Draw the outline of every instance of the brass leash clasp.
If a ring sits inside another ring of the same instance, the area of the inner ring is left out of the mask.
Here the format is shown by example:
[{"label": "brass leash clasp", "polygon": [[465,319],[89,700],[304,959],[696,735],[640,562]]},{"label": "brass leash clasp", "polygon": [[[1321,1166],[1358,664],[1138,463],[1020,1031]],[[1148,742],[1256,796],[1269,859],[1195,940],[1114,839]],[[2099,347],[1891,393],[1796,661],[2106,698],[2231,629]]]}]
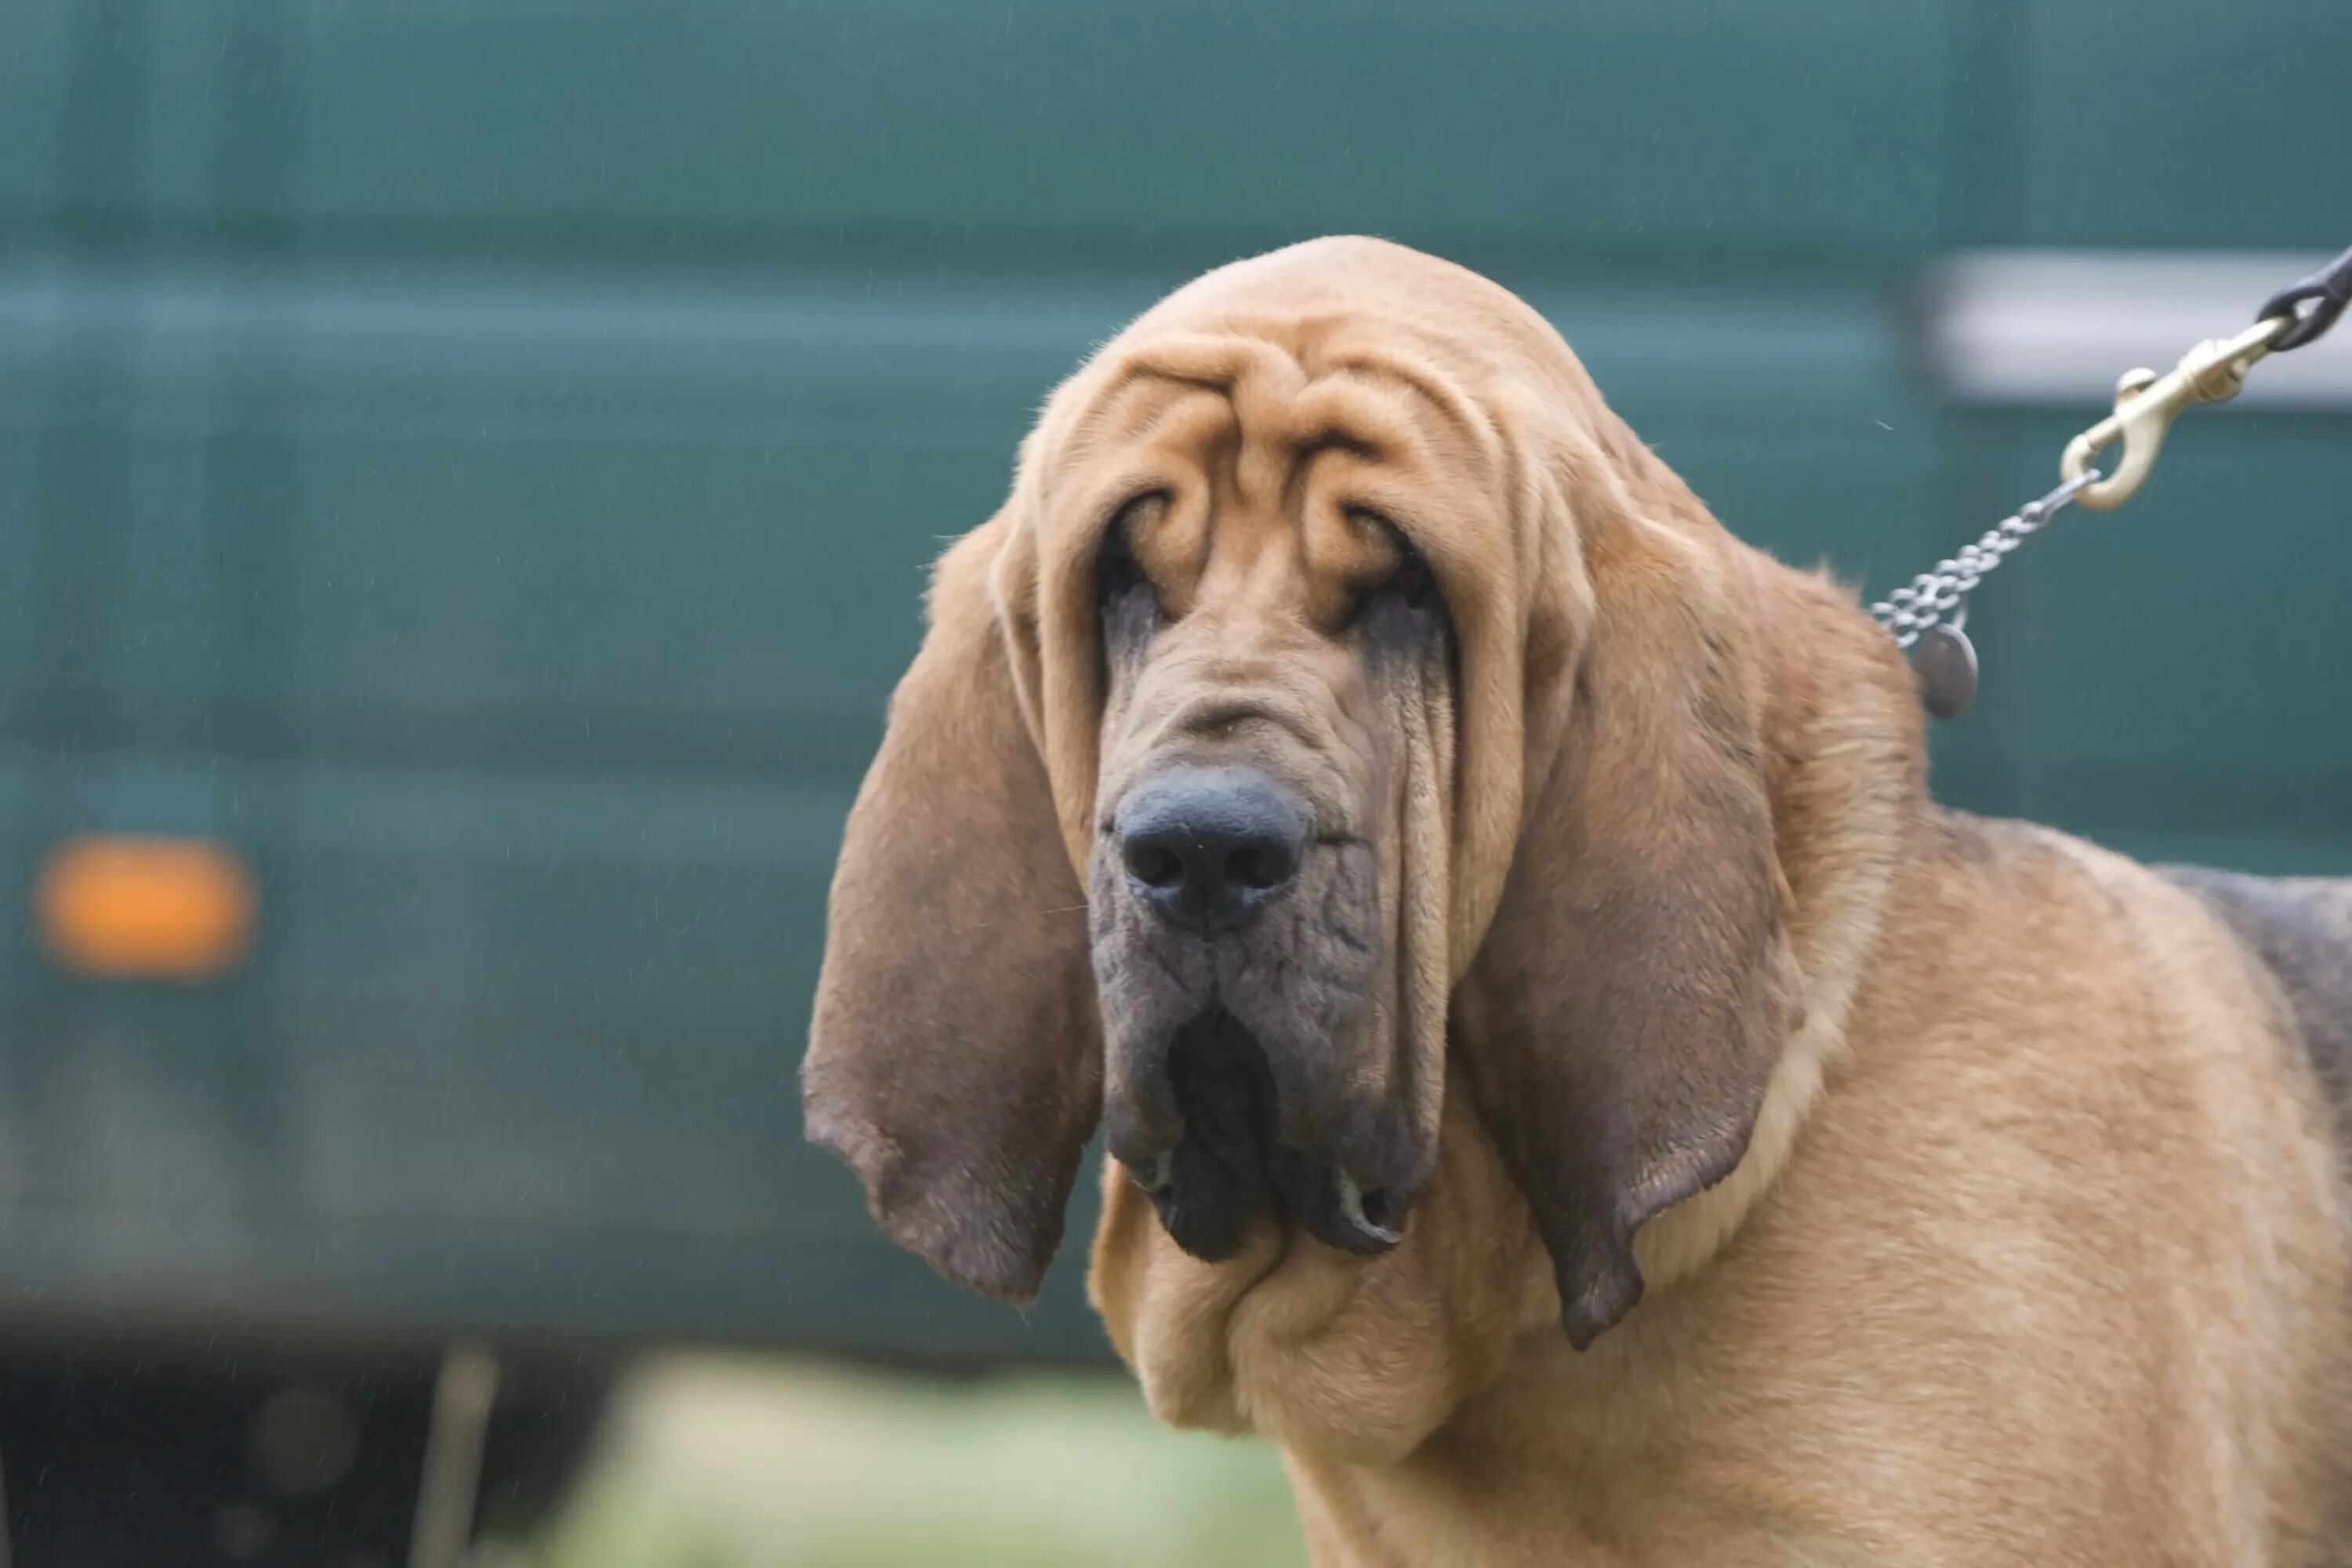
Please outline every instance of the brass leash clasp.
[{"label": "brass leash clasp", "polygon": [[2294,322],[2290,316],[2264,319],[2231,339],[2207,341],[2191,349],[2172,371],[2160,376],[2147,369],[2135,369],[2119,379],[2114,413],[2070,441],[2062,458],[2062,477],[2070,483],[2083,479],[2102,450],[2121,439],[2124,450],[2108,476],[2083,486],[2074,499],[2091,510],[2113,510],[2132,497],[2152,468],[2172,421],[2192,404],[2227,401],[2241,392],[2247,369],[2265,356]]}]

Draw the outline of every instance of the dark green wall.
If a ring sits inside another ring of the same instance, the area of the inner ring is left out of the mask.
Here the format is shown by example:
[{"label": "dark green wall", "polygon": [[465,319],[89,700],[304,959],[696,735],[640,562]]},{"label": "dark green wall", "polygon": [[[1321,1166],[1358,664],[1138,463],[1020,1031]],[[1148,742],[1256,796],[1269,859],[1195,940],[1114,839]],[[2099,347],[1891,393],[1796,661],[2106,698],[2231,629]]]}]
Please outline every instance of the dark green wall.
[{"label": "dark green wall", "polygon": [[[996,503],[1029,411],[1096,341],[1200,267],[1314,232],[1384,232],[1491,269],[1557,320],[1620,406],[1743,535],[1885,588],[2047,486],[2063,439],[2096,410],[2024,414],[1953,407],[1918,370],[1914,285],[1949,249],[1991,244],[2331,250],[2352,237],[2352,213],[2317,161],[2352,142],[2341,0],[2280,0],[2250,8],[1998,0],[1273,5],[422,0],[14,0],[0,19],[0,887],[25,889],[42,848],[73,829],[215,833],[244,849],[262,875],[262,942],[244,974],[194,992],[86,985],[53,972],[0,900],[0,1306],[19,1319],[83,1307],[776,1338],[944,1353],[1086,1354],[1097,1343],[1067,1268],[1031,1318],[967,1302],[878,1240],[843,1172],[800,1145],[793,1077],[837,826],[915,627],[922,563]],[[2069,521],[1979,596],[1988,679],[1979,715],[1938,739],[1947,795],[2047,817],[2142,853],[2352,871],[2352,752],[2338,610],[2352,553],[2344,417],[2232,411],[2182,429],[2147,495],[2112,519]]]}]

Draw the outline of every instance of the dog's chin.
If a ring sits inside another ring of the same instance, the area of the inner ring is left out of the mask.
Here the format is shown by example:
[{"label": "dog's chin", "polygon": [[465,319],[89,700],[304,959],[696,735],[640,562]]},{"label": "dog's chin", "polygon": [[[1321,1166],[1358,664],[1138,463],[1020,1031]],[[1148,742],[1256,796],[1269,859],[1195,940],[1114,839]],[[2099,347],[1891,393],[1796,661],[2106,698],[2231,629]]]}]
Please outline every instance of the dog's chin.
[{"label": "dog's chin", "polygon": [[1297,1226],[1326,1245],[1360,1256],[1384,1252],[1401,1240],[1403,1216],[1383,1189],[1364,1185],[1338,1161],[1318,1157],[1283,1142],[1277,1084],[1257,1039],[1227,1011],[1213,1009],[1178,1027],[1165,1057],[1169,1079],[1184,1130],[1173,1147],[1150,1158],[1148,1164],[1123,1159],[1133,1179],[1149,1194],[1170,1237],[1187,1252],[1208,1262],[1224,1261],[1239,1249],[1255,1218],[1266,1214]]}]

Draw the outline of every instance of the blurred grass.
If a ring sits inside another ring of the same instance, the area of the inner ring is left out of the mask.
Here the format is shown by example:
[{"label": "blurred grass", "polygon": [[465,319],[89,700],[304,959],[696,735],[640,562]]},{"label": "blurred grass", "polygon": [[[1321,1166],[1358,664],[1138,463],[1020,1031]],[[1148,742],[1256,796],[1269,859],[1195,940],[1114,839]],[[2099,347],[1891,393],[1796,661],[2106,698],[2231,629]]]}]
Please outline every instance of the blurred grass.
[{"label": "blurred grass", "polygon": [[630,1381],[579,1492],[543,1542],[520,1557],[538,1568],[1046,1568],[1115,1562],[1126,1568],[1294,1568],[1305,1559],[1279,1460],[1267,1445],[1174,1432],[1151,1420],[1131,1382],[1108,1374],[1014,1374],[961,1383],[754,1358],[688,1357],[652,1363]]}]

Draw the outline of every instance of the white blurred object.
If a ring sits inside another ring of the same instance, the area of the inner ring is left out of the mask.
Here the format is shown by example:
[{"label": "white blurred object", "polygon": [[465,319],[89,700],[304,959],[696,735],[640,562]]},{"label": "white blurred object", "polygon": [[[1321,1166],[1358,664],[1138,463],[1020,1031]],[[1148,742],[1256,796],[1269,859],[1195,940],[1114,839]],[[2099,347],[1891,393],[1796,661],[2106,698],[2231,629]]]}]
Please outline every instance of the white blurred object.
[{"label": "white blurred object", "polygon": [[[1990,250],[1962,254],[1929,275],[1924,336],[1928,368],[1946,391],[1963,401],[2007,405],[2110,405],[2118,375],[2134,367],[2168,368],[2199,341],[2229,337],[2248,325],[2263,300],[2328,261],[2330,253],[2181,253]],[[2352,325],[2317,342],[2260,362],[2235,405],[2326,409],[2352,406]]]}]

